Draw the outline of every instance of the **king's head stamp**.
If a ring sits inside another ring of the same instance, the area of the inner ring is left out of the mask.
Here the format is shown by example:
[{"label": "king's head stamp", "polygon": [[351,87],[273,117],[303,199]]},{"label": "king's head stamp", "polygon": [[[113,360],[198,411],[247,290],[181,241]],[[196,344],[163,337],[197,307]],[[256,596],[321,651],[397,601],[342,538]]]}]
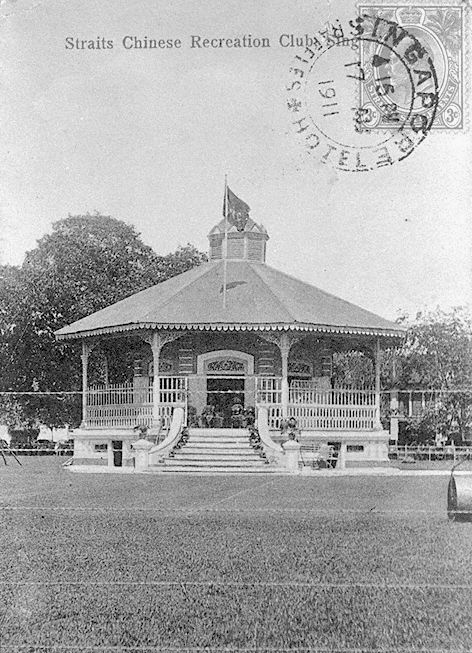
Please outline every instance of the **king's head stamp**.
[{"label": "king's head stamp", "polygon": [[[379,19],[396,23],[402,29],[415,36],[427,48],[436,72],[438,83],[438,99],[435,118],[431,128],[435,130],[462,130],[464,126],[464,75],[465,5],[446,5],[422,6],[382,4],[361,4],[358,11],[361,16],[367,14]],[[361,46],[361,56],[366,76],[365,81],[359,86],[360,100],[359,104],[371,127],[383,129],[388,127],[376,89],[376,70],[370,65],[375,48],[374,44],[365,42]],[[406,91],[408,80],[403,70],[398,68],[397,84],[391,98],[396,104],[400,113],[405,113],[407,100]],[[388,66],[382,74],[389,74]]]},{"label": "king's head stamp", "polygon": [[[338,21],[327,25],[313,36],[304,51],[296,55],[290,69],[287,101],[292,127],[308,152],[322,163],[346,171],[364,172],[388,166],[409,156],[432,130],[444,126],[451,129],[460,125],[462,110],[457,82],[459,68],[450,61],[448,69],[439,55],[438,47],[429,30],[425,10],[420,14],[393,11],[393,7],[364,5],[357,16],[344,25]],[[445,75],[453,69],[454,75],[448,84]],[[455,25],[451,14],[448,25]],[[439,21],[438,14],[434,14],[436,25]]]}]

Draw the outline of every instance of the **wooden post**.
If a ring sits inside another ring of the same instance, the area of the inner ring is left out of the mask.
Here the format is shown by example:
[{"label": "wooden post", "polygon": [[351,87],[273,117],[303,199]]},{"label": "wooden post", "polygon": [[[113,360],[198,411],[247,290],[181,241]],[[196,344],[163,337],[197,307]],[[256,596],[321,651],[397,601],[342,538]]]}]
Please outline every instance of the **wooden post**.
[{"label": "wooden post", "polygon": [[161,347],[162,347],[161,340],[159,333],[156,331],[152,333],[151,343],[150,341],[153,358],[153,403],[152,426],[153,429],[159,429],[160,425],[160,389],[159,366],[159,358]]},{"label": "wooden post", "polygon": [[152,430],[159,429],[160,425],[160,387],[159,364],[159,359],[161,350],[164,345],[181,337],[182,333],[177,333],[162,331],[150,331],[140,334],[140,337],[151,346],[153,361],[153,391],[152,395],[153,399],[152,426]]},{"label": "wooden post", "polygon": [[399,421],[398,412],[399,408],[398,397],[398,390],[392,390],[390,394],[390,439],[395,440],[396,444],[398,442],[399,428]]},{"label": "wooden post", "polygon": [[282,368],[281,394],[282,412],[282,416],[285,421],[288,417],[289,392],[288,371],[288,360],[291,343],[288,334],[283,333],[280,340],[280,345]]},{"label": "wooden post", "polygon": [[103,352],[104,360],[104,378],[105,386],[109,386],[109,371],[108,358],[105,352]]},{"label": "wooden post", "polygon": [[381,429],[380,408],[380,394],[381,370],[381,366],[380,355],[381,351],[380,344],[380,339],[377,337],[375,347],[375,403],[376,407],[375,416],[375,429]]},{"label": "wooden post", "polygon": [[259,336],[268,342],[275,344],[279,349],[281,353],[282,372],[281,385],[281,399],[282,419],[286,420],[288,416],[289,396],[288,369],[288,360],[290,349],[300,338],[300,335],[286,332],[277,332],[275,333],[261,333]]},{"label": "wooden post", "polygon": [[88,362],[90,354],[92,350],[95,345],[95,343],[83,341],[82,344],[82,352],[81,356],[82,364],[82,421],[80,427],[83,428],[87,428],[88,424],[87,405],[88,377]]}]

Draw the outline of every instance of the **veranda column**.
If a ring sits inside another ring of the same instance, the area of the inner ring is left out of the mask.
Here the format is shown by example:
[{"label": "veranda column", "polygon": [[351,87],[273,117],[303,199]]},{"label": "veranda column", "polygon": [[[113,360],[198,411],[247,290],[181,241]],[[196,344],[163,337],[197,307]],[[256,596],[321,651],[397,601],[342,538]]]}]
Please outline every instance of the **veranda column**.
[{"label": "veranda column", "polygon": [[381,379],[381,363],[380,356],[381,352],[380,343],[380,339],[377,337],[375,345],[375,420],[374,429],[381,429],[380,410],[380,391],[381,387],[380,383]]},{"label": "veranda column", "polygon": [[288,361],[291,344],[290,339],[288,334],[284,333],[281,337],[279,346],[281,353],[282,372],[281,391],[282,416],[285,421],[288,417],[289,392],[288,371]]},{"label": "veranda column", "polygon": [[82,417],[81,428],[85,428],[88,426],[87,413],[87,402],[88,380],[88,362],[90,354],[95,344],[90,342],[83,341],[82,346],[82,352],[81,356],[82,364]]},{"label": "veranda column", "polygon": [[159,358],[162,345],[160,335],[158,332],[154,332],[150,341],[153,358],[153,402],[152,425],[152,429],[159,429],[160,425],[160,390],[159,367]]},{"label": "veranda column", "polygon": [[152,429],[159,429],[160,425],[160,388],[159,361],[160,353],[163,346],[168,343],[181,337],[182,333],[164,332],[154,331],[142,334],[140,337],[151,346],[153,361],[153,401],[152,424]]},{"label": "veranda column", "polygon": [[291,347],[300,340],[301,336],[297,334],[285,332],[281,333],[277,332],[275,333],[261,333],[260,337],[266,341],[277,345],[281,353],[282,372],[281,389],[281,400],[282,416],[285,421],[288,417],[289,395],[288,370],[288,359]]},{"label": "veranda column", "polygon": [[390,396],[390,439],[398,442],[399,424],[398,411],[399,407],[398,398],[398,390],[392,390]]},{"label": "veranda column", "polygon": [[109,384],[109,371],[108,358],[105,352],[103,352],[104,362],[104,382],[107,387]]}]

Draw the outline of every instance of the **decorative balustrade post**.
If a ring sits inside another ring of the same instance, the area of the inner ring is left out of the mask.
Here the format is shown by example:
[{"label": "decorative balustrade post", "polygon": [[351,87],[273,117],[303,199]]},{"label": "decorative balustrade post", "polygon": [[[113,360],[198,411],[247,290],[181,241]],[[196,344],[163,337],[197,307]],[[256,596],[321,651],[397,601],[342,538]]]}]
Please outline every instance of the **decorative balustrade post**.
[{"label": "decorative balustrade post", "polygon": [[375,345],[375,420],[374,427],[377,431],[382,429],[380,413],[380,401],[381,379],[381,360],[380,356],[381,354],[380,339],[377,337]]},{"label": "decorative balustrade post", "polygon": [[299,467],[300,451],[301,445],[295,440],[288,440],[282,444],[285,455],[284,461],[285,463],[285,467],[289,472],[294,474],[299,473]]},{"label": "decorative balustrade post", "polygon": [[390,439],[398,443],[399,425],[399,411],[398,394],[398,390],[392,390],[390,396]]},{"label": "decorative balustrade post", "polygon": [[143,438],[135,442],[134,442],[132,446],[134,451],[135,465],[135,472],[144,472],[148,470],[149,466],[149,450],[153,447],[153,443]]},{"label": "decorative balustrade post", "polygon": [[88,342],[84,340],[82,343],[82,352],[81,356],[82,364],[82,419],[80,427],[83,428],[87,428],[88,423],[87,406],[88,378],[88,362],[90,354],[96,343],[92,342]]}]

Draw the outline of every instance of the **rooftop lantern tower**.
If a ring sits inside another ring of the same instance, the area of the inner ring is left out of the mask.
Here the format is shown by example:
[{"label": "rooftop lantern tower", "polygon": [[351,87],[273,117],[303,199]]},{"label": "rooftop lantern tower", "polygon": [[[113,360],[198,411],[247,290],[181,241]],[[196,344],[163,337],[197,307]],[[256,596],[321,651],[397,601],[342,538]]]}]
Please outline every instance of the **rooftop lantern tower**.
[{"label": "rooftop lantern tower", "polygon": [[223,212],[225,217],[209,232],[209,257],[210,261],[225,259],[232,260],[244,260],[255,262],[265,263],[266,257],[266,243],[269,238],[268,234],[264,226],[255,222],[249,215],[250,207],[240,199],[227,186],[226,191]]}]

